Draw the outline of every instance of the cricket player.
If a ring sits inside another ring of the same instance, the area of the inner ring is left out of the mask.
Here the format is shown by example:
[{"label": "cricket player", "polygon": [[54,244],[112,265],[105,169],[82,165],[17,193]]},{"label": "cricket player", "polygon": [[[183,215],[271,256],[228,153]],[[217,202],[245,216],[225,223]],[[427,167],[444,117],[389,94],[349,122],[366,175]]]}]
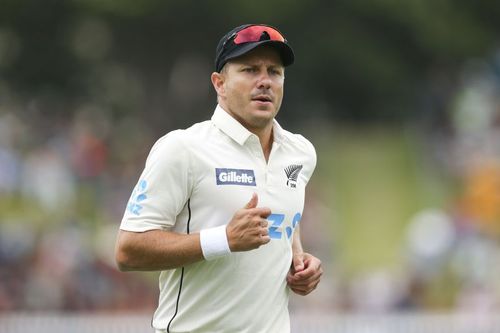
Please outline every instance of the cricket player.
[{"label": "cricket player", "polygon": [[172,131],[158,140],[152,148],[126,209],[117,239],[116,262],[122,271],[161,271],[159,279],[159,303],[151,322],[157,333],[203,332],[290,333],[288,302],[290,290],[300,295],[307,295],[316,288],[322,275],[321,260],[303,251],[300,239],[300,228],[306,186],[316,166],[316,153],[311,143],[302,136],[285,131],[275,119],[281,105],[284,90],[285,68],[294,62],[294,54],[283,34],[273,27],[261,24],[246,24],[233,29],[222,37],[216,49],[215,70],[211,76],[218,103],[210,120],[195,124],[188,129]]}]

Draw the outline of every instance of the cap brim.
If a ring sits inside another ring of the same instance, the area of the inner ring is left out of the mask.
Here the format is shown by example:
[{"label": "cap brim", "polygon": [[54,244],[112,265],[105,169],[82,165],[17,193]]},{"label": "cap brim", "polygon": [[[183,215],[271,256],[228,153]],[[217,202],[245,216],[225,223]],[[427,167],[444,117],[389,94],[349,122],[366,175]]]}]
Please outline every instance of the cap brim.
[{"label": "cap brim", "polygon": [[225,56],[224,65],[228,61],[234,59],[243,55],[260,46],[264,45],[268,45],[274,47],[280,54],[282,62],[285,67],[293,64],[294,60],[294,53],[291,47],[287,44],[283,42],[270,40],[266,40],[262,41],[249,43],[242,45],[236,49]]}]

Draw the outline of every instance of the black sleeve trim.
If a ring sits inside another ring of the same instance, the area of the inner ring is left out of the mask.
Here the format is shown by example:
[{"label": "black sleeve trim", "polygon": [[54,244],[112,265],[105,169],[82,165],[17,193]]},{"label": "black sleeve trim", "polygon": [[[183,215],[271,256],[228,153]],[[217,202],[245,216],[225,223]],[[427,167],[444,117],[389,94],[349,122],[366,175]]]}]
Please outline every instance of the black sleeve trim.
[{"label": "black sleeve trim", "polygon": [[[175,312],[169,322],[167,328],[167,333],[170,333],[170,326],[172,322],[176,316],[178,312],[180,296],[181,296],[182,287],[184,274],[184,267],[182,267],[181,270],[181,275],[180,279],[178,296],[177,296]],[[188,235],[190,232],[190,228],[189,230],[191,217],[190,198],[187,203],[188,211],[187,232]]]}]

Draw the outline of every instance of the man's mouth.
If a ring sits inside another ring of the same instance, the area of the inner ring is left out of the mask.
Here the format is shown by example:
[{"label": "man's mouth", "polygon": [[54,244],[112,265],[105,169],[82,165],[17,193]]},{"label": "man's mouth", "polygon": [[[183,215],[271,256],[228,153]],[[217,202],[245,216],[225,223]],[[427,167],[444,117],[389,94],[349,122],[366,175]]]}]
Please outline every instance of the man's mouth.
[{"label": "man's mouth", "polygon": [[257,95],[252,98],[253,101],[266,102],[272,102],[272,98],[270,96],[264,95]]}]

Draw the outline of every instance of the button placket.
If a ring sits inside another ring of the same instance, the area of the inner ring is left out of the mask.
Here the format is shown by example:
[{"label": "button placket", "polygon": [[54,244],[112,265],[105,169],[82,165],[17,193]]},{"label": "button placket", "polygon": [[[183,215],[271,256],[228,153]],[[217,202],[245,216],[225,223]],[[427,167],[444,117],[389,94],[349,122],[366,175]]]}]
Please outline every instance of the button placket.
[{"label": "button placket", "polygon": [[[276,155],[280,145],[276,140],[273,144],[269,157],[268,161],[266,164],[266,179],[268,183],[272,183],[273,178],[274,164],[274,160],[276,159]],[[267,186],[269,191],[272,187]]]},{"label": "button placket", "polygon": [[266,167],[265,158],[263,154],[259,139],[256,135],[251,135],[248,139],[246,144],[249,151],[256,161],[255,165],[259,168],[256,171],[256,173],[263,177],[263,184],[261,180],[257,182],[257,187],[267,184],[267,180]]}]

